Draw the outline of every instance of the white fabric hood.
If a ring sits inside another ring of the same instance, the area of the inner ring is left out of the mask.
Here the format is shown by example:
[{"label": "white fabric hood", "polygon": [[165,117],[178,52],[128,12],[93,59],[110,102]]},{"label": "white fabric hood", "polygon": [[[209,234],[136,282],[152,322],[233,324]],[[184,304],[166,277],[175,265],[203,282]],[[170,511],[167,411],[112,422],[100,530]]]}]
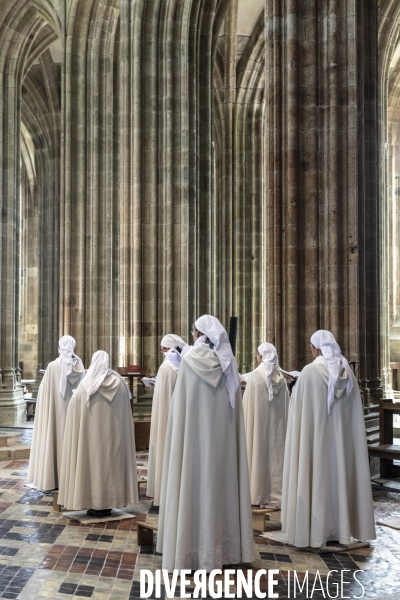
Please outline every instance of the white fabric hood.
[{"label": "white fabric hood", "polygon": [[188,350],[189,346],[184,341],[181,337],[175,334],[168,334],[163,337],[160,343],[161,347],[169,348],[169,351],[165,353],[165,357],[168,362],[175,372],[178,372],[182,359],[182,358]]},{"label": "white fabric hood", "polygon": [[89,406],[90,398],[100,387],[107,376],[109,371],[109,355],[104,351],[100,350],[95,352],[92,358],[91,364],[83,381],[83,386],[85,387],[87,394],[87,406]]},{"label": "white fabric hood", "polygon": [[[99,391],[102,396],[108,401],[112,401],[118,390],[120,381],[124,383],[128,393],[129,399],[132,397],[129,389],[122,377],[116,372],[109,368],[109,355],[104,351],[100,350],[95,352],[92,358],[91,364],[86,375],[82,383],[87,393],[87,399],[86,403],[89,408],[90,403],[90,399],[92,395]],[[108,377],[112,375],[115,377]]]},{"label": "white fabric hood", "polygon": [[209,315],[204,315],[195,321],[195,325],[196,329],[207,337],[214,346],[214,350],[217,355],[223,372],[226,378],[226,385],[228,392],[230,404],[234,409],[236,391],[239,386],[239,380],[234,356],[231,347],[228,336],[226,331],[220,322],[216,317]]},{"label": "white fabric hood", "polygon": [[199,346],[195,346],[185,355],[184,359],[195,373],[208,384],[215,388],[217,388],[223,374],[218,357],[214,350],[213,350]]},{"label": "white fabric hood", "polygon": [[265,342],[258,347],[258,353],[261,355],[263,364],[265,369],[265,380],[268,391],[269,401],[272,401],[274,397],[274,393],[272,383],[272,375],[274,371],[278,368],[279,364],[278,357],[276,349],[272,344]]},{"label": "white fabric hood", "polygon": [[347,360],[343,356],[339,347],[332,333],[326,330],[320,330],[311,335],[311,344],[316,348],[321,350],[322,355],[326,362],[327,369],[329,373],[327,402],[328,408],[328,414],[330,414],[331,409],[335,396],[335,389],[338,385],[341,370],[344,368],[347,374],[346,389],[346,396],[349,395],[353,387],[353,380],[351,370]]},{"label": "white fabric hood", "polygon": [[59,350],[59,355],[61,370],[61,374],[59,390],[64,399],[65,395],[68,377],[72,372],[76,360],[79,361],[81,368],[79,371],[84,371],[84,367],[81,359],[74,354],[74,351],[76,343],[74,337],[67,335],[63,335],[58,342]]}]

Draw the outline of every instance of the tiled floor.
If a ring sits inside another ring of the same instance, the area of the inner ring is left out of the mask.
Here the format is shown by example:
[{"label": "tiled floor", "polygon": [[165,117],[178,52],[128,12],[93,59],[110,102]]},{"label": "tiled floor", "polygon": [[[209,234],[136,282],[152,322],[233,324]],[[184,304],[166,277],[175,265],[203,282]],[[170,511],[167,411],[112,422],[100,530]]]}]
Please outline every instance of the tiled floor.
[{"label": "tiled floor", "polygon": [[[52,498],[25,487],[28,464],[24,461],[0,462],[0,598],[40,599],[59,598],[89,598],[107,600],[139,599],[139,573],[141,568],[153,570],[161,568],[161,556],[155,555],[152,548],[138,548],[136,541],[136,521],[146,519],[150,522],[157,522],[157,511],[151,508],[151,501],[142,495],[140,504],[126,509],[136,518],[85,526],[76,521],[71,521],[52,510]],[[361,596],[361,588],[352,578],[352,571],[363,570],[357,576],[365,588],[365,597],[378,597],[400,591],[400,531],[377,526],[378,538],[370,548],[356,550],[348,554],[320,555],[298,550],[266,539],[255,532],[256,561],[252,569],[279,569],[279,585],[275,590],[282,599],[288,597],[288,573],[292,578],[295,569],[300,579],[308,570],[310,594],[317,570],[324,586],[328,571],[337,570],[330,578],[330,594],[335,595],[334,583],[340,583],[340,571],[346,569],[345,580],[354,581],[345,587],[345,596]],[[400,518],[400,494],[374,491],[376,518]],[[139,477],[146,474],[147,455],[142,453],[137,456]],[[316,590],[312,598],[324,598],[322,591]],[[267,580],[261,580],[262,589],[267,590]],[[297,598],[306,598],[305,594],[297,592]],[[179,598],[179,587],[174,595]],[[278,512],[271,519],[279,518]]]}]

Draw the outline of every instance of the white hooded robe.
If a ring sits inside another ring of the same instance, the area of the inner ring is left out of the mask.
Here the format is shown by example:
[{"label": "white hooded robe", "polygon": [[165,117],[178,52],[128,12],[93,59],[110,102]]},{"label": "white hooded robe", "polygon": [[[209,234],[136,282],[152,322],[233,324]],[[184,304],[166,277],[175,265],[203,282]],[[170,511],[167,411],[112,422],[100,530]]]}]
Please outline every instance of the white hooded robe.
[{"label": "white hooded robe", "polygon": [[64,399],[60,393],[61,363],[59,357],[48,365],[39,388],[38,393],[28,474],[28,481],[32,482],[36,489],[44,491],[58,488],[66,416],[69,402],[74,388],[77,388],[84,375],[83,366],[79,358],[75,358],[72,371],[67,377],[66,389]]},{"label": "white hooded robe", "polygon": [[170,572],[174,569],[206,569],[208,572],[226,565],[253,561],[253,534],[248,469],[241,394],[239,387],[235,399],[235,409],[231,406],[225,380],[217,354],[212,350],[199,346],[191,348],[182,361],[171,405],[165,444],[160,509],[157,551],[163,554],[162,567]]},{"label": "white hooded robe", "polygon": [[243,399],[243,407],[250,480],[251,498],[252,505],[273,504],[280,505],[282,494],[282,487],[283,467],[289,397],[286,381],[278,366],[274,369],[272,376],[273,400],[270,401],[265,379],[265,367],[262,362],[249,376]]},{"label": "white hooded robe", "polygon": [[157,375],[153,398],[149,450],[147,489],[146,496],[154,498],[153,502],[154,506],[159,506],[160,502],[161,480],[163,463],[165,438],[171,401],[177,377],[177,373],[167,358],[166,358],[159,368]]},{"label": "white hooded robe", "polygon": [[101,386],[90,397],[90,403],[87,407],[87,392],[82,382],[71,399],[68,410],[65,431],[58,502],[69,510],[93,509],[98,510],[121,507],[129,503],[134,504],[139,501],[138,494],[134,429],[127,386],[119,376],[109,371]]},{"label": "white hooded robe", "polygon": [[345,393],[348,374],[343,369],[335,390],[335,397],[329,416],[327,408],[328,371],[325,359],[321,356],[304,368],[294,388],[290,404],[285,450],[282,500],[282,531],[286,533],[288,542],[298,547],[320,548],[328,541],[337,541],[342,544],[350,543],[352,537],[358,540],[369,540],[376,539],[366,435],[363,407],[356,379],[352,373],[353,387],[347,398]]}]

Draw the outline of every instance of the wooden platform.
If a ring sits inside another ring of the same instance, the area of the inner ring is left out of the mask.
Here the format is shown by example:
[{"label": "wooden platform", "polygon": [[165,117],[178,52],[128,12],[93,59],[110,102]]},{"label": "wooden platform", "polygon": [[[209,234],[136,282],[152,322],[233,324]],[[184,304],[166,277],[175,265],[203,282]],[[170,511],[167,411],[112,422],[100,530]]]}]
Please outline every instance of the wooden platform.
[{"label": "wooden platform", "polygon": [[140,487],[142,485],[146,485],[147,487],[147,479],[139,479],[137,480],[138,488],[138,494],[140,499],[141,488],[140,490]]},{"label": "wooden platform", "polygon": [[153,545],[153,533],[158,531],[158,526],[149,524],[144,522],[137,522],[137,545],[139,546],[144,545],[149,546]]},{"label": "wooden platform", "polygon": [[145,450],[149,448],[150,433],[151,421],[142,421],[134,421],[136,450]]},{"label": "wooden platform", "polygon": [[53,500],[53,510],[56,512],[62,512],[62,506],[58,504],[58,496],[59,492],[58,491],[54,491],[52,492]]},{"label": "wooden platform", "polygon": [[279,508],[269,507],[267,508],[258,508],[260,509],[252,508],[252,517],[253,529],[263,532],[265,531],[265,523],[266,515],[273,512],[278,512]]}]

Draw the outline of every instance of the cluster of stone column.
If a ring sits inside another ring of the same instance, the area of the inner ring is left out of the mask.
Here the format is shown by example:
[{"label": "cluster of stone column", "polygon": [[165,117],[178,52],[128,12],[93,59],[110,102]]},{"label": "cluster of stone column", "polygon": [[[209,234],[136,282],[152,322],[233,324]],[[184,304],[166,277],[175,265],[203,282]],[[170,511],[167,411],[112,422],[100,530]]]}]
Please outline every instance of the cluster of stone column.
[{"label": "cluster of stone column", "polygon": [[[66,332],[76,337],[78,353],[87,365],[95,349],[109,351],[113,367],[140,364],[145,373],[154,373],[159,363],[159,339],[168,330],[188,338],[192,321],[202,313],[215,313],[227,327],[231,315],[240,317],[237,358],[240,369],[251,369],[257,344],[267,339],[276,345],[284,368],[301,368],[308,360],[308,337],[318,328],[332,329],[348,359],[359,361],[367,410],[370,390],[376,399],[380,393],[380,274],[379,270],[377,0],[268,0],[252,34],[246,39],[237,36],[238,0],[72,0],[38,0],[34,3],[0,1],[3,19],[0,29],[1,110],[5,124],[0,137],[3,166],[0,172],[2,222],[0,340],[1,398],[12,398],[14,414],[21,413],[22,395],[18,381],[20,304],[24,328],[28,322],[27,300],[20,302],[20,265],[28,264],[29,240],[26,236],[20,257],[21,209],[39,223],[39,235],[31,252],[37,253],[38,275],[37,317],[38,325],[38,367],[44,367],[55,355],[58,336]],[[61,64],[54,64],[48,46],[59,38],[62,50]]]},{"label": "cluster of stone column", "polygon": [[[55,25],[53,15],[45,5],[41,14],[33,4],[17,0],[11,3],[5,1],[0,3],[2,18],[0,30],[0,112],[3,123],[0,134],[0,153],[2,157],[2,166],[0,174],[1,242],[0,277],[1,284],[0,305],[0,403],[1,423],[6,424],[15,424],[25,419],[25,404],[21,387],[21,373],[19,366],[20,279],[21,256],[21,187],[26,190],[26,177],[23,187],[21,183],[24,176],[21,172],[21,153],[28,151],[21,142],[21,98],[22,88],[29,57],[34,51],[36,44],[41,45],[46,38],[46,22]],[[47,22],[42,15],[48,16]]]},{"label": "cluster of stone column", "polygon": [[[399,233],[400,149],[399,143],[400,123],[400,60],[400,30],[399,26],[400,10],[399,3],[383,0],[379,4],[379,112],[380,148],[380,249],[382,280],[381,293],[381,328],[383,375],[385,396],[393,396],[393,389],[398,391],[400,382],[398,365],[400,361],[400,346],[399,309],[400,301],[399,268],[400,252]],[[391,363],[397,367],[392,381]]]},{"label": "cluster of stone column", "polygon": [[377,81],[377,10],[376,3],[341,0],[285,2],[275,0],[266,3],[266,97],[268,240],[268,332],[288,368],[302,366],[308,359],[309,336],[318,328],[330,329],[335,335],[348,359],[360,362],[360,378],[364,381],[365,401],[368,406],[367,379],[371,382],[376,400],[380,396],[379,271]]}]

